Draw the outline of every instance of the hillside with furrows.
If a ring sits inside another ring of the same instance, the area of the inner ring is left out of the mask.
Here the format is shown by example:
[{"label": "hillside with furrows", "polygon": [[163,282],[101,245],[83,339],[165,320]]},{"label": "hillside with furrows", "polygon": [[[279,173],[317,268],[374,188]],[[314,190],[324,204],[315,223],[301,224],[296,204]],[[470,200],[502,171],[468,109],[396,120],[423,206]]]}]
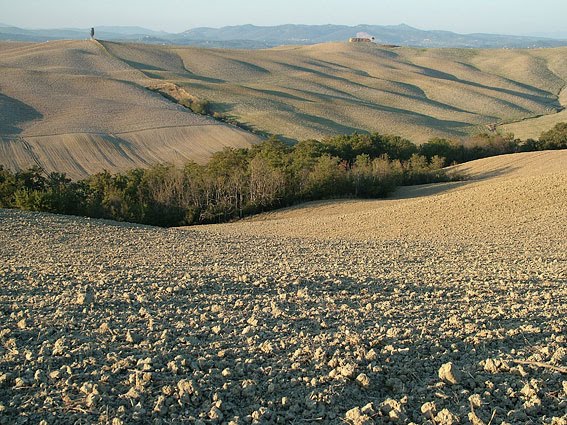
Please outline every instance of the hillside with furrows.
[{"label": "hillside with furrows", "polygon": [[[419,143],[436,136],[461,139],[502,125],[503,131],[514,131],[518,137],[534,137],[564,118],[564,89],[567,79],[567,48],[503,50],[395,48],[371,44],[328,43],[310,46],[288,46],[262,50],[228,50],[173,46],[141,45],[91,40],[38,43],[0,43],[0,163],[13,169],[39,164],[48,171],[65,172],[76,179],[102,170],[117,171],[162,162],[206,161],[212,153],[226,147],[246,147],[260,140],[258,136],[241,128],[276,135],[290,141],[356,132],[372,131],[403,136]],[[218,119],[193,113],[189,108],[191,102],[208,102],[208,113]],[[184,100],[167,93],[183,94]]]}]

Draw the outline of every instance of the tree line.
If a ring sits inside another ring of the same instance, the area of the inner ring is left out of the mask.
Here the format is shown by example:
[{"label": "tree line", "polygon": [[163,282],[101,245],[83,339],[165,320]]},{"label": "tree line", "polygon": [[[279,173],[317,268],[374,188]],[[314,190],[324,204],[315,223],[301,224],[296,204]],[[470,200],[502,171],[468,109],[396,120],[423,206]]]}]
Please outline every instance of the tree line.
[{"label": "tree line", "polygon": [[505,153],[567,147],[567,138],[561,138],[562,130],[567,135],[567,126],[556,129],[538,141],[523,142],[497,135],[480,135],[464,144],[441,139],[434,139],[420,146],[400,137],[376,134],[357,134],[331,137],[321,140],[306,140],[290,146],[273,137],[248,149],[227,148],[214,154],[206,165],[188,162],[183,167],[165,164],[114,174],[103,172],[78,181],[73,181],[61,173],[45,173],[37,167],[24,171],[12,172],[0,166],[0,207],[49,212],[102,218],[168,227],[173,226],[221,222],[306,201],[344,197],[373,198],[387,197],[398,186],[447,181],[462,178],[443,169],[444,165]]},{"label": "tree line", "polygon": [[419,153],[429,158],[435,155],[445,158],[448,164],[465,162],[497,155],[524,152],[550,150],[567,149],[567,123],[558,123],[555,127],[542,133],[538,140],[531,139],[525,140],[515,139],[513,134],[502,135],[498,134],[481,134],[473,136],[462,142],[458,142],[445,139],[435,138],[424,144],[419,147]]}]

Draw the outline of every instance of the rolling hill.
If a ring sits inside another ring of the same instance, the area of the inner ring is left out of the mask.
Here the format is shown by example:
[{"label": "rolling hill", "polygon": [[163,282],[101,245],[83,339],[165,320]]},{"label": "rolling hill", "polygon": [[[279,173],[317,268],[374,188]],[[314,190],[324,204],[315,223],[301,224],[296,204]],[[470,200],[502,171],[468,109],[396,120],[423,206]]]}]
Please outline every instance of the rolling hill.
[{"label": "rolling hill", "polygon": [[226,146],[240,147],[249,146],[260,139],[256,136],[206,117],[194,114],[182,107],[147,89],[151,81],[141,72],[109,54],[102,45],[95,41],[61,41],[41,44],[0,44],[0,140],[0,163],[14,169],[38,165],[49,171],[65,172],[70,176],[76,178],[104,170],[112,171],[123,170],[159,162],[181,162],[189,160],[205,161],[212,153]]},{"label": "rolling hill", "polygon": [[395,48],[371,44],[330,43],[311,46],[291,46],[262,50],[225,50],[175,46],[159,46],[87,40],[40,43],[0,43],[0,163],[14,169],[37,164],[49,171],[65,172],[76,178],[106,169],[114,171],[161,162],[206,161],[210,154],[226,146],[244,147],[261,140],[257,136],[208,117],[195,114],[149,89],[161,84],[168,84],[193,97],[210,101],[212,110],[253,128],[292,140],[323,137],[335,134],[369,131],[402,135],[416,142],[423,142],[433,137],[461,138],[486,129],[489,124],[505,124],[520,137],[545,129],[564,119],[565,87],[567,79],[567,48],[516,50],[435,49]]},{"label": "rolling hill", "polygon": [[148,417],[167,423],[195,423],[195,416],[217,423],[224,422],[355,424],[414,423],[418,424],[561,423],[565,417],[567,308],[566,261],[567,217],[567,150],[495,157],[462,165],[475,179],[456,185],[404,189],[396,199],[377,201],[337,201],[299,207],[245,222],[185,229],[169,229],[69,216],[0,209],[0,270],[3,343],[0,347],[2,421],[8,423],[28,421],[57,420],[64,424],[100,422],[142,423]]},{"label": "rolling hill", "polygon": [[498,156],[475,161],[457,166],[457,169],[470,177],[468,181],[399,188],[392,198],[385,200],[347,200],[315,202],[257,216],[231,224],[200,226],[194,229],[230,234],[349,240],[392,240],[474,242],[479,244],[504,243],[511,240],[522,241],[529,250],[544,245],[560,248],[564,244],[567,231],[567,151],[545,151]]},{"label": "rolling hill", "polygon": [[[329,43],[312,46],[290,46],[264,50],[225,50],[184,47],[161,47],[104,42],[105,47],[116,57],[144,72],[149,77],[173,81],[195,95],[210,100],[214,109],[258,129],[296,140],[357,131],[376,131],[401,135],[421,143],[435,136],[458,138],[480,131],[485,132],[487,124],[512,122],[549,114],[549,123],[563,118],[555,112],[565,109],[559,96],[567,81],[567,48],[518,50],[491,50],[391,48],[370,44]],[[525,135],[519,130],[519,138]]]}]

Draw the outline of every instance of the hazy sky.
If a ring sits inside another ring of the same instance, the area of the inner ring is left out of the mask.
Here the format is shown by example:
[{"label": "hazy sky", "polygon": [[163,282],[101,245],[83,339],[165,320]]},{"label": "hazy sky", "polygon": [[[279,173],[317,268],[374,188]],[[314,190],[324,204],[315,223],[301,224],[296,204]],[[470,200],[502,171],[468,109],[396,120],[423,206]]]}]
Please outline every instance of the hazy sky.
[{"label": "hazy sky", "polygon": [[77,27],[83,28],[104,25],[132,25],[173,32],[180,32],[193,27],[206,26],[216,27],[241,24],[270,25],[289,23],[318,24],[340,24],[353,25],[361,23],[383,25],[404,23],[423,29],[443,29],[462,33],[481,32],[514,34],[559,33],[567,34],[567,0],[361,0],[357,1],[335,0],[197,0],[0,0],[0,23],[30,28]]}]

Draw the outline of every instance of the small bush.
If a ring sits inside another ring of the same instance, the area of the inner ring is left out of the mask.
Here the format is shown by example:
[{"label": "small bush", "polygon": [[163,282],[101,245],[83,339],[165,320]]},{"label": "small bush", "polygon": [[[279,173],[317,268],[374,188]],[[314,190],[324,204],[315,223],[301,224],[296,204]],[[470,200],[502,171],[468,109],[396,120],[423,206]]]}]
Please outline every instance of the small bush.
[{"label": "small bush", "polygon": [[196,99],[191,102],[189,107],[193,112],[197,114],[206,115],[210,113],[210,102],[204,99]]},{"label": "small bush", "polygon": [[541,150],[554,149],[567,149],[567,122],[565,122],[556,124],[553,128],[548,131],[542,133],[539,138],[539,147]]}]

